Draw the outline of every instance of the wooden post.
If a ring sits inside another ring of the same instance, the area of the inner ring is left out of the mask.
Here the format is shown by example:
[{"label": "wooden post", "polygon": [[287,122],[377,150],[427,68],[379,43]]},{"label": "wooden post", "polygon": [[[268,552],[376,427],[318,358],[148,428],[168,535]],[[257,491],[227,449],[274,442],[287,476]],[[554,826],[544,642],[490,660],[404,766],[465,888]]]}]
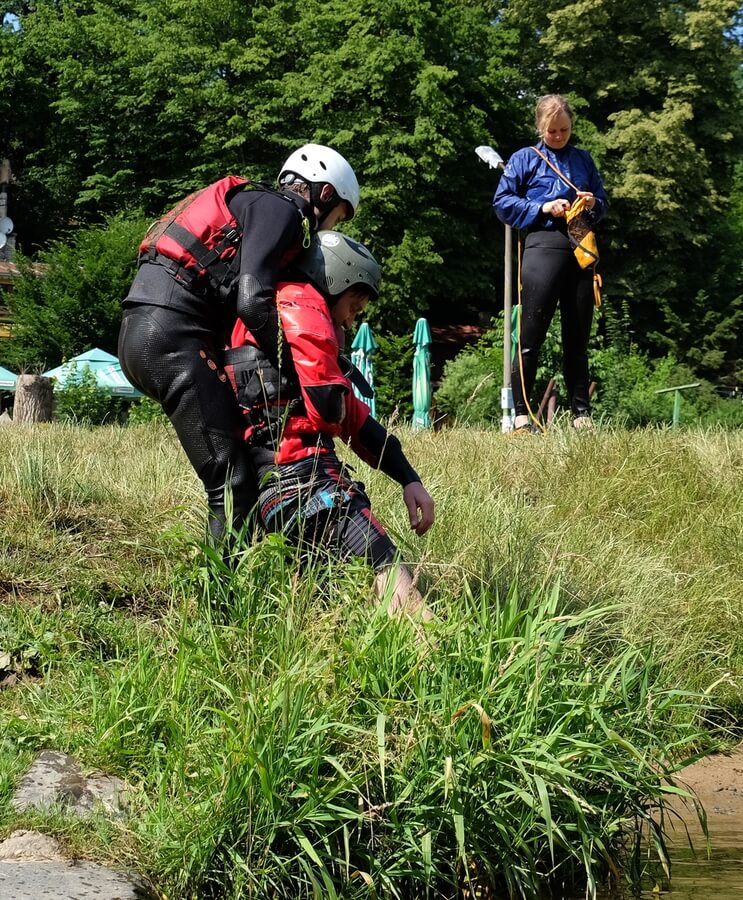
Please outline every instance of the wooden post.
[{"label": "wooden post", "polygon": [[13,415],[13,424],[28,424],[51,421],[53,413],[53,387],[51,379],[40,375],[34,375],[20,374],[17,379]]},{"label": "wooden post", "polygon": [[537,412],[537,418],[541,421],[545,411],[547,408],[550,400],[556,393],[556,382],[554,378],[550,378]]},{"label": "wooden post", "polygon": [[556,387],[554,387],[548,399],[547,408],[547,424],[551,425],[557,411],[557,406],[558,396]]}]

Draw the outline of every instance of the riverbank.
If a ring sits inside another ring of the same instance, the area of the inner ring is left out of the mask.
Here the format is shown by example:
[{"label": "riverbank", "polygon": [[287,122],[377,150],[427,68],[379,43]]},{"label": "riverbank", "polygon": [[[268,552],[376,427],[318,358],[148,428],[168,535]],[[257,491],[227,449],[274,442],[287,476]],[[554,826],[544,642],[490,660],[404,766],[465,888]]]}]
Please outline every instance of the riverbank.
[{"label": "riverbank", "polygon": [[[728,752],[715,753],[684,768],[678,775],[679,783],[695,794],[704,807],[711,837],[714,842],[718,833],[733,831],[743,835],[743,745],[740,745]],[[688,828],[694,828],[694,817],[685,817]]]},{"label": "riverbank", "polygon": [[[534,895],[550,878],[578,884],[622,865],[622,825],[648,816],[663,796],[662,777],[715,741],[700,725],[713,712],[716,724],[735,723],[740,703],[743,516],[743,435],[718,433],[564,431],[520,439],[469,429],[401,436],[438,504],[438,523],[422,542],[410,536],[398,486],[358,465],[378,513],[416,568],[438,619],[421,646],[406,627],[369,608],[369,573],[331,564],[300,572],[294,555],[277,540],[252,545],[228,566],[200,544],[203,509],[199,486],[167,428],[76,430],[58,427],[4,431],[0,475],[4,514],[0,527],[0,682],[0,839],[18,828],[38,828],[98,861],[137,869],[172,898],[296,896],[315,891],[329,897],[390,896],[437,884],[440,897],[458,896],[469,878]],[[88,773],[96,769],[127,782],[131,806],[125,823],[14,811],[12,793],[38,751],[70,752]]]}]

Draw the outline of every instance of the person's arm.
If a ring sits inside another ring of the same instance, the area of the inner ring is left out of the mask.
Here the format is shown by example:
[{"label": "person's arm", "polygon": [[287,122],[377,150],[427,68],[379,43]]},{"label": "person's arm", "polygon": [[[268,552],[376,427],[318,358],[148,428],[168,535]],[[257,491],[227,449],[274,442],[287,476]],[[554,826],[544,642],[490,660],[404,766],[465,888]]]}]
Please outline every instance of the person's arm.
[{"label": "person's arm", "polygon": [[527,155],[524,151],[519,151],[511,157],[502,174],[493,199],[493,206],[498,219],[502,222],[518,229],[526,228],[538,219],[541,214],[542,203],[540,199],[530,199],[527,195],[529,181],[532,176],[535,163],[539,159],[536,154]]},{"label": "person's arm", "polygon": [[283,328],[283,337],[290,351],[304,403],[306,416],[317,431],[338,436],[346,413],[345,402],[351,388],[338,363],[338,344],[335,330],[325,300],[309,285],[291,283],[279,286],[277,302]]},{"label": "person's arm", "polygon": [[434,502],[424,487],[419,476],[408,460],[397,437],[388,433],[382,425],[370,415],[368,407],[351,393],[347,399],[347,412],[344,424],[344,435],[349,439],[354,452],[372,467],[378,469],[403,486],[403,498],[408,511],[411,528],[420,536],[431,527],[435,519]]},{"label": "person's arm", "polygon": [[229,202],[230,209],[236,217],[243,234],[241,242],[237,291],[236,312],[274,364],[279,367],[277,350],[278,338],[278,315],[275,308],[274,295],[279,273],[301,250],[304,233],[302,224],[304,214],[309,215],[307,202],[295,194],[288,199],[265,190],[240,191]]},{"label": "person's arm", "polygon": [[586,207],[593,223],[599,222],[606,213],[609,203],[600,174],[590,154],[584,150],[573,148],[572,150],[576,172],[574,178],[576,185],[584,189],[577,191],[577,196],[585,198],[587,202]]},{"label": "person's arm", "polygon": [[600,174],[592,158],[587,153],[588,173],[588,180],[589,188],[594,198],[594,205],[591,210],[591,214],[594,222],[599,222],[605,215],[609,207],[609,203]]}]

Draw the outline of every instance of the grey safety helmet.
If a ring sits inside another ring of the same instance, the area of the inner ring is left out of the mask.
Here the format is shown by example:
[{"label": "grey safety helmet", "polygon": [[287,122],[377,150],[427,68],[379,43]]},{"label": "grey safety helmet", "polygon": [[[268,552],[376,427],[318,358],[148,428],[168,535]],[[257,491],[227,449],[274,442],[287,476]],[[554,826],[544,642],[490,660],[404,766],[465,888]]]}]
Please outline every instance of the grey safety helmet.
[{"label": "grey safety helmet", "polygon": [[313,238],[310,247],[293,261],[292,269],[306,276],[328,299],[331,304],[347,289],[357,285],[363,285],[370,290],[372,300],[378,299],[381,277],[381,269],[375,258],[364,245],[347,236],[331,230],[321,230]]},{"label": "grey safety helmet", "polygon": [[[347,160],[334,149],[323,145],[310,143],[304,145],[292,153],[285,162],[279,174],[278,181],[280,186],[287,186],[295,180],[302,181],[310,185],[313,203],[325,214],[341,200],[347,203],[351,211],[349,219],[355,215],[360,201],[360,193],[358,181],[353,169]],[[322,204],[319,200],[319,192],[322,185],[327,183],[333,187],[336,197],[328,203]]]}]

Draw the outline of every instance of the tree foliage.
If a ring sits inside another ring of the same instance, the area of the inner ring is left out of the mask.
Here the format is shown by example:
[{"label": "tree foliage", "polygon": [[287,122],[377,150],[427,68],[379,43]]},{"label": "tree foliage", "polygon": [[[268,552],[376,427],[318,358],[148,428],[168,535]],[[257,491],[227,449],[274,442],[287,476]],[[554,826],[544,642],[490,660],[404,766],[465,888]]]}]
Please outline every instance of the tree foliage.
[{"label": "tree foliage", "polygon": [[113,397],[111,390],[98,385],[94,372],[87,365],[77,370],[77,364],[72,364],[66,383],[55,390],[55,418],[76,424],[90,426],[101,425],[123,419],[126,403],[120,398]]},{"label": "tree foliage", "polygon": [[185,193],[228,172],[272,180],[289,151],[306,140],[333,144],[352,161],[362,183],[362,206],[349,231],[367,242],[384,264],[384,293],[372,316],[376,331],[403,334],[421,314],[441,322],[466,322],[500,305],[501,230],[492,219],[489,202],[498,176],[476,160],[474,146],[491,143],[505,156],[533,138],[532,109],[538,95],[555,90],[570,96],[578,112],[576,139],[595,155],[613,204],[600,233],[606,304],[605,332],[609,340],[662,356],[670,352],[709,375],[739,377],[743,227],[740,174],[735,172],[741,133],[740,48],[731,29],[739,8],[733,0],[511,0],[506,4],[477,0],[263,0],[248,5],[232,0],[206,7],[179,0],[38,0],[33,5],[14,0],[5,7],[19,16],[20,29],[0,29],[0,119],[0,154],[10,158],[17,178],[11,201],[23,249],[29,255],[124,210],[141,209],[152,218]]},{"label": "tree foliage", "polygon": [[49,368],[92,347],[97,347],[115,354],[121,315],[121,300],[126,294],[135,272],[137,245],[145,226],[141,217],[128,218],[118,217],[109,221],[104,228],[94,226],[79,230],[70,242],[57,241],[39,256],[44,275],[40,278],[28,258],[19,261],[23,275],[9,298],[13,327],[13,340],[6,343],[5,362],[17,368]]}]

